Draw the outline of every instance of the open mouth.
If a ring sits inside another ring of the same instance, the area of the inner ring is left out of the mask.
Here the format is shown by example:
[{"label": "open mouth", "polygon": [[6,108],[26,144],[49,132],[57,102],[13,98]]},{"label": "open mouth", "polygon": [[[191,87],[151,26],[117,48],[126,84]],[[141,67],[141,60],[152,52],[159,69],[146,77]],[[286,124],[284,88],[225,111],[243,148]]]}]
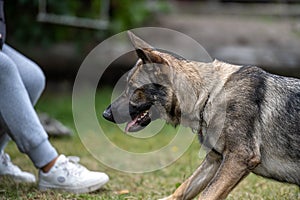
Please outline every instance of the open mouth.
[{"label": "open mouth", "polygon": [[151,121],[151,116],[150,110],[146,110],[139,114],[131,121],[127,123],[125,130],[127,132],[135,132],[140,130],[146,127]]}]

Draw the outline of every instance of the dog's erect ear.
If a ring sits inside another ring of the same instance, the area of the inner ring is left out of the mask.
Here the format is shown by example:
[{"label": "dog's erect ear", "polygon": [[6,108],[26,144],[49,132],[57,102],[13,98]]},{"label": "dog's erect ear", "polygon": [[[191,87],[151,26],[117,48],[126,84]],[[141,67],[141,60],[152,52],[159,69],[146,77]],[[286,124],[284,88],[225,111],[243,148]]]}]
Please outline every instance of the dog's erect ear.
[{"label": "dog's erect ear", "polygon": [[142,49],[153,50],[154,48],[149,44],[144,41],[140,38],[138,37],[130,31],[127,31],[129,37],[132,43],[136,50],[137,49]]},{"label": "dog's erect ear", "polygon": [[138,56],[143,62],[144,64],[149,63],[158,63],[162,64],[166,63],[164,59],[159,55],[157,55],[159,54],[152,52],[156,50],[150,45],[129,31],[127,31],[129,37],[135,49]]}]

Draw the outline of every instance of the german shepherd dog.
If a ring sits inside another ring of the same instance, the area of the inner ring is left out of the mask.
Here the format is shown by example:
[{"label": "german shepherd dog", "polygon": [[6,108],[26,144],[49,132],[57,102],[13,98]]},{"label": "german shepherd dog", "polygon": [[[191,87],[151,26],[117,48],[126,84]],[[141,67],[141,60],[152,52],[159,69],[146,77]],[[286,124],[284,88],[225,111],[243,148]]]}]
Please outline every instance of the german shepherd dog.
[{"label": "german shepherd dog", "polygon": [[[103,112],[104,118],[115,123],[123,123],[127,122],[126,131],[131,132],[141,130],[154,120],[160,117],[175,126],[179,124],[189,127],[196,131],[202,144],[209,148],[205,159],[196,171],[171,195],[163,199],[191,199],[201,193],[199,199],[204,200],[216,200],[225,199],[238,183],[251,172],[261,176],[284,182],[300,185],[300,80],[271,74],[255,66],[241,66],[229,64],[216,60],[210,63],[197,62],[184,59],[154,48],[129,31],[129,36],[135,48],[139,58],[136,64],[130,71],[127,78],[127,85],[124,92]],[[214,132],[219,124],[223,124],[219,135]],[[220,118],[220,113],[224,108],[225,114]]]}]

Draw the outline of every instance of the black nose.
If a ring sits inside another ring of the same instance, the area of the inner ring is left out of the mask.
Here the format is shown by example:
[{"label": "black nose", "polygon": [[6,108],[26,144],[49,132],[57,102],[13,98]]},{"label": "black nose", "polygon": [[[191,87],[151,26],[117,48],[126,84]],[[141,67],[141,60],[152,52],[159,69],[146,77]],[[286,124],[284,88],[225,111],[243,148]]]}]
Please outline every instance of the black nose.
[{"label": "black nose", "polygon": [[104,114],[102,114],[105,119],[112,122],[116,122],[115,121],[112,113],[111,106],[110,104],[107,109],[102,113]]}]

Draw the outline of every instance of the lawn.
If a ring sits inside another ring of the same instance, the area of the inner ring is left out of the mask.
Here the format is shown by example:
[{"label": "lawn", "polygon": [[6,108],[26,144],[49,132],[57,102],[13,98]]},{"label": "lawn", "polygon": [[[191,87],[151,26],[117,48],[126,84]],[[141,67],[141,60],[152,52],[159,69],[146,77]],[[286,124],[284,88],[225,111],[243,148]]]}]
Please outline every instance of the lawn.
[{"label": "lawn", "polygon": [[[66,92],[57,94],[49,92],[43,95],[37,106],[38,111],[46,112],[52,116],[58,119],[68,126],[73,129],[75,134],[71,137],[55,138],[50,138],[53,145],[57,148],[59,152],[68,155],[75,155],[80,157],[82,163],[90,169],[102,171],[106,172],[110,177],[110,181],[100,190],[90,194],[85,194],[77,195],[61,192],[48,191],[46,192],[39,192],[36,184],[16,184],[6,177],[0,179],[0,199],[109,199],[158,199],[172,193],[197,167],[201,161],[198,156],[199,152],[199,145],[196,138],[184,154],[175,162],[171,165],[162,169],[153,172],[134,174],[136,173],[127,173],[113,169],[103,164],[93,157],[84,146],[75,130],[72,114],[71,93]],[[170,138],[174,137],[175,129],[171,127],[165,127],[161,133],[150,138],[135,138],[126,136],[119,128],[101,118],[101,113],[105,107],[109,104],[110,98],[110,90],[106,88],[100,90],[96,97],[96,111],[99,117],[99,121],[102,125],[108,138],[115,144],[129,151],[144,152],[161,147],[161,144],[167,144]],[[246,199],[252,200],[260,199],[271,200],[284,199],[295,200],[300,199],[300,191],[298,187],[289,184],[285,184],[262,178],[255,175],[251,174],[237,186],[227,199],[231,200]],[[34,168],[29,159],[18,151],[15,144],[12,141],[5,150],[9,153],[13,161],[23,169],[31,172],[37,175],[38,171]],[[99,146],[100,151],[107,151]],[[134,160],[131,161],[134,165]]]}]

